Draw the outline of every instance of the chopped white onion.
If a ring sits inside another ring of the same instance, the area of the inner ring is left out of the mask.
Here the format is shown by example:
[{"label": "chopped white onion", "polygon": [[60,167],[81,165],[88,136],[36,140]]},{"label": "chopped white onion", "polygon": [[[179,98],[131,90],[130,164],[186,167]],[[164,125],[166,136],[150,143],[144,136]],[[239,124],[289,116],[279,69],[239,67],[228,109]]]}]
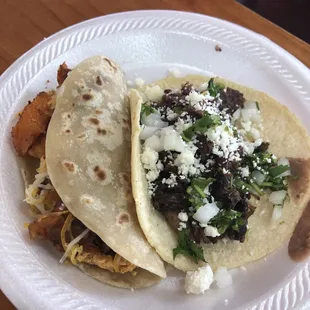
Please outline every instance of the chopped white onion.
[{"label": "chopped white onion", "polygon": [[233,114],[232,118],[234,121],[240,118],[241,114],[241,109],[240,108],[236,110]]},{"label": "chopped white onion", "polygon": [[[288,159],[286,158],[280,158],[277,163],[278,166],[282,165],[285,166],[289,166],[290,168],[290,164]],[[291,175],[291,170],[288,170],[279,175],[279,177],[282,177]]]},{"label": "chopped white onion", "polygon": [[266,177],[262,172],[256,170],[254,171],[253,171],[251,175],[258,185],[262,184],[264,181]]},{"label": "chopped white onion", "polygon": [[256,107],[254,108],[245,108],[241,110],[241,116],[243,121],[246,122],[250,121],[258,124],[261,123],[261,116],[259,110],[258,111]]},{"label": "chopped white onion", "polygon": [[159,136],[155,135],[152,136],[146,139],[145,143],[145,147],[149,147],[154,150],[154,151],[159,152],[164,150],[163,144]]},{"label": "chopped white onion", "polygon": [[70,252],[70,249],[71,251],[73,245],[77,243],[90,231],[89,229],[85,229],[82,233],[72,240],[68,245],[66,250],[64,254],[61,258],[59,262],[62,264],[66,259]]},{"label": "chopped white onion", "polygon": [[278,190],[280,191],[275,191],[270,194],[269,197],[269,201],[275,205],[283,205],[284,200],[287,194],[288,193],[284,190]]},{"label": "chopped white onion", "polygon": [[152,136],[156,131],[160,130],[160,129],[156,127],[144,126],[143,127],[140,133],[140,138],[141,140],[145,140]]},{"label": "chopped white onion", "polygon": [[254,101],[246,101],[244,105],[244,108],[247,109],[253,109],[258,110],[257,107],[257,103]]},{"label": "chopped white onion", "polygon": [[219,209],[216,205],[215,203],[208,203],[199,208],[193,216],[194,219],[201,223],[208,223],[213,217],[217,215],[220,210]]},{"label": "chopped white onion", "polygon": [[161,118],[160,114],[156,113],[152,113],[147,116],[142,118],[141,120],[144,125],[152,127],[163,128],[169,125],[168,124],[168,123],[161,120]]},{"label": "chopped white onion", "polygon": [[282,205],[275,205],[273,209],[272,218],[273,221],[276,221],[280,219],[282,215],[282,211],[283,209]]},{"label": "chopped white onion", "polygon": [[231,285],[232,283],[232,277],[230,273],[228,272],[227,268],[223,267],[219,267],[215,273],[214,274],[214,280],[219,288],[224,288]]},{"label": "chopped white onion", "polygon": [[159,88],[161,87],[157,85],[153,86],[147,86],[145,90],[145,93],[149,100],[154,101],[160,100],[163,95],[164,94],[163,89]]}]

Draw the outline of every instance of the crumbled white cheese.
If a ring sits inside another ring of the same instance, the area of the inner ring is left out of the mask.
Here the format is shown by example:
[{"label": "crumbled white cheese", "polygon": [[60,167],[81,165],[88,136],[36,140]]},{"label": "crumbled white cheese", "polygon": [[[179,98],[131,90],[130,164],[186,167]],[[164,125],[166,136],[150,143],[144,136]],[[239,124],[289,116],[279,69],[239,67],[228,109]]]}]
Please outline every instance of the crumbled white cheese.
[{"label": "crumbled white cheese", "polygon": [[192,106],[197,107],[197,104],[202,101],[205,100],[205,96],[204,95],[199,93],[195,91],[191,91],[190,94],[185,97],[185,99],[189,101],[189,102]]},{"label": "crumbled white cheese", "polygon": [[231,275],[228,271],[227,268],[223,267],[219,267],[216,271],[214,275],[214,279],[216,283],[216,285],[220,288],[224,288],[231,285],[232,283],[232,279]]},{"label": "crumbled white cheese", "polygon": [[157,85],[153,86],[150,87],[148,85],[145,90],[145,93],[149,100],[152,101],[156,101],[160,100],[164,93],[162,89]]},{"label": "crumbled white cheese", "polygon": [[178,69],[174,68],[170,68],[169,70],[168,68],[168,72],[173,76],[177,78],[181,76],[181,73]]},{"label": "crumbled white cheese", "polygon": [[145,82],[146,81],[141,78],[136,78],[135,80],[135,84],[139,87],[140,87],[144,86]]},{"label": "crumbled white cheese", "polygon": [[243,177],[247,177],[251,174],[250,173],[248,165],[247,167],[240,167],[239,170],[241,172],[241,176]]},{"label": "crumbled white cheese", "polygon": [[207,290],[209,289],[213,281],[213,272],[210,266],[208,264],[204,266],[197,269],[199,270],[193,271],[189,271],[186,273],[185,280],[185,289],[186,293],[201,294],[202,294]]},{"label": "crumbled white cheese", "polygon": [[188,221],[188,217],[187,213],[183,212],[181,212],[178,214],[178,218],[181,220],[179,221],[186,222]]},{"label": "crumbled white cheese", "polygon": [[143,164],[145,169],[149,170],[148,171],[146,175],[147,180],[150,182],[151,182],[157,179],[159,175],[159,170],[157,166],[158,157],[158,153],[149,147],[145,147],[143,152],[141,156],[141,161]]},{"label": "crumbled white cheese", "polygon": [[184,229],[186,229],[186,223],[184,222],[179,222],[179,225],[178,230],[180,231]]},{"label": "crumbled white cheese", "polygon": [[217,229],[217,228],[210,225],[206,225],[205,229],[204,227],[204,232],[206,236],[215,237],[221,236],[220,235],[220,234]]}]

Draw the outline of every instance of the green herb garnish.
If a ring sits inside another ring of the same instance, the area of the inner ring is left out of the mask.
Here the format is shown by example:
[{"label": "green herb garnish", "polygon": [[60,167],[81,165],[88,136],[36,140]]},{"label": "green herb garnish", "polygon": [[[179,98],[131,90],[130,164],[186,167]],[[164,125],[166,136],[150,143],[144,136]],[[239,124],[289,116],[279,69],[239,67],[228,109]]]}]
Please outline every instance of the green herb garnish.
[{"label": "green herb garnish", "polygon": [[193,207],[197,210],[203,205],[204,205],[203,199],[207,197],[204,191],[211,183],[215,180],[211,178],[204,179],[206,178],[195,178],[191,180],[191,185],[187,188],[187,192],[189,195],[189,201]]},{"label": "green herb garnish", "polygon": [[215,97],[216,97],[216,96],[221,90],[225,88],[226,87],[222,84],[218,83],[214,83],[214,78],[211,78],[208,83],[207,90],[209,92],[210,96]]},{"label": "green herb garnish", "polygon": [[152,107],[148,105],[147,106],[145,102],[144,104],[141,105],[141,118],[144,117],[146,117],[153,113],[154,113],[158,112]]},{"label": "green herb garnish", "polygon": [[220,122],[220,117],[217,115],[210,115],[209,113],[205,112],[204,116],[200,119],[195,122],[192,126],[183,131],[182,136],[185,141],[190,141],[193,137],[196,132],[202,133],[202,134],[206,132],[210,127],[220,125],[221,121]]},{"label": "green herb garnish", "polygon": [[277,177],[283,173],[289,170],[291,168],[287,165],[278,165],[280,166],[272,167],[269,169],[269,174],[273,177]]},{"label": "green herb garnish", "polygon": [[260,110],[259,103],[258,102],[254,102],[256,103],[256,107],[259,112]]},{"label": "green herb garnish", "polygon": [[241,225],[244,225],[244,221],[242,218],[242,213],[234,210],[225,210],[223,209],[219,211],[219,212],[216,216],[211,219],[209,225],[216,227],[219,233],[221,234],[225,233],[228,228],[232,227],[233,230],[238,231]]},{"label": "green herb garnish", "polygon": [[181,231],[179,231],[178,238],[178,247],[173,249],[173,256],[174,260],[175,258],[178,254],[181,254],[185,256],[193,258],[193,259],[197,264],[199,260],[206,262],[204,257],[203,250],[200,246],[190,239],[190,233],[189,229],[184,229]]}]

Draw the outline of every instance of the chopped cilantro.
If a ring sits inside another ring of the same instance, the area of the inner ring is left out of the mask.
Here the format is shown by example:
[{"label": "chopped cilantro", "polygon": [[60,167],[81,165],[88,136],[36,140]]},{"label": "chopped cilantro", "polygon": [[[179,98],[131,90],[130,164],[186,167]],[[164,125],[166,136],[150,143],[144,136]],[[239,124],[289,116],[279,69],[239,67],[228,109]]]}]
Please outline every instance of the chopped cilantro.
[{"label": "chopped cilantro", "polygon": [[146,117],[153,113],[154,113],[158,112],[152,107],[148,105],[147,106],[145,102],[144,104],[141,105],[141,118],[144,117]]},{"label": "chopped cilantro", "polygon": [[232,230],[239,231],[239,226],[244,225],[244,221],[242,218],[242,213],[234,210],[228,210],[222,209],[217,215],[210,220],[210,224],[209,225],[216,227],[219,233],[221,234],[225,233],[228,228],[232,226]]},{"label": "chopped cilantro", "polygon": [[211,78],[208,83],[207,90],[209,92],[210,96],[215,97],[216,97],[216,96],[220,91],[221,90],[225,88],[225,86],[219,83],[214,83],[214,78]]},{"label": "chopped cilantro", "polygon": [[173,256],[174,260],[175,258],[178,254],[181,254],[185,256],[193,258],[193,259],[197,264],[199,260],[206,262],[204,257],[203,250],[200,246],[195,243],[190,238],[190,233],[189,229],[184,229],[181,231],[179,231],[178,238],[178,247],[173,249]]},{"label": "chopped cilantro", "polygon": [[291,168],[287,165],[278,165],[280,166],[272,167],[269,169],[269,174],[273,177],[277,177],[283,173],[289,170]]},{"label": "chopped cilantro", "polygon": [[195,122],[192,126],[183,131],[182,136],[185,141],[190,141],[193,137],[196,132],[202,133],[202,134],[206,132],[210,127],[218,125],[221,123],[220,118],[218,115],[210,115],[209,113],[205,112],[203,117]]},{"label": "chopped cilantro", "polygon": [[254,102],[256,103],[256,107],[258,111],[260,111],[260,107],[258,102]]},{"label": "chopped cilantro", "polygon": [[206,198],[206,194],[204,192],[205,188],[211,184],[214,180],[215,179],[210,178],[204,179],[206,178],[196,178],[192,179],[191,184],[187,189],[187,193],[189,194],[189,201],[193,207],[197,210],[204,204],[203,199]]}]

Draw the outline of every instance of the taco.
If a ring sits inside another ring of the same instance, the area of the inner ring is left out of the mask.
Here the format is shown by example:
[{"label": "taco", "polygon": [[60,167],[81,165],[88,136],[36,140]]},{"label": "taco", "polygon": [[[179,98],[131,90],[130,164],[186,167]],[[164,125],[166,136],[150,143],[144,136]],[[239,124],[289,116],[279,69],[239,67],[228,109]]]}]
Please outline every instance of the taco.
[{"label": "taco", "polygon": [[60,262],[67,260],[98,280],[117,287],[132,288],[146,287],[159,282],[166,274],[163,262],[153,248],[148,244],[138,223],[131,191],[130,176],[130,114],[123,74],[115,63],[101,55],[85,60],[71,71],[65,64],[61,65],[58,71],[59,88],[55,91],[39,93],[35,99],[26,106],[12,132],[13,144],[18,154],[26,159],[25,179],[31,179],[31,166],[27,165],[30,156],[37,159],[34,164],[38,165],[38,158],[41,162],[34,177],[26,189],[26,200],[36,218],[28,227],[30,238],[48,240],[63,254]]},{"label": "taco", "polygon": [[202,76],[186,76],[182,78],[170,77],[139,89],[130,92],[132,128],[132,184],[139,222],[149,242],[165,261],[184,271],[195,270],[207,261],[214,270],[221,266],[233,268],[258,259],[273,251],[289,239],[310,197],[310,142],[308,134],[296,117],[285,107],[269,96],[263,93],[220,78],[209,78]]}]

